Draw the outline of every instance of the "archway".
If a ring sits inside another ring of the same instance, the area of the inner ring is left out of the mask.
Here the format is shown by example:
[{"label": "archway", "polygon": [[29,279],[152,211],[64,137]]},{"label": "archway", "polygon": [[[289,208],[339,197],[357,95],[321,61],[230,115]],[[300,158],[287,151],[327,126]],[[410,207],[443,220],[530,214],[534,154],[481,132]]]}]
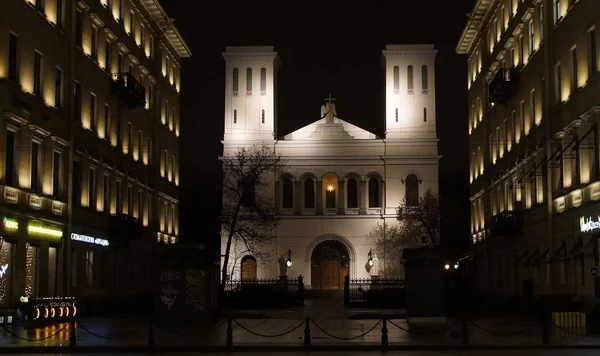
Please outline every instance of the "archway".
[{"label": "archway", "polygon": [[249,255],[242,258],[241,263],[241,281],[253,280],[257,280],[257,263],[256,259],[252,256]]},{"label": "archway", "polygon": [[325,290],[343,290],[344,286],[344,277],[349,274],[350,257],[349,252],[345,245],[341,242],[337,240],[327,240],[318,244],[314,249],[311,255],[311,288]]}]

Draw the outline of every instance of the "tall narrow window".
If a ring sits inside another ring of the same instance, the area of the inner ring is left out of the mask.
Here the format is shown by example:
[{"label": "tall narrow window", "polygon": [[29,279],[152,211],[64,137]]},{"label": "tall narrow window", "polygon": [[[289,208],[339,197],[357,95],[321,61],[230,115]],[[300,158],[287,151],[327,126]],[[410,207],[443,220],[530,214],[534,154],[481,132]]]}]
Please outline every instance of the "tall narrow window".
[{"label": "tall narrow window", "polygon": [[535,93],[535,89],[533,89],[530,93],[530,108],[531,118],[530,122],[532,122],[535,124],[537,124],[536,119],[536,106]]},{"label": "tall narrow window", "polygon": [[553,0],[554,6],[554,19],[555,25],[561,18],[561,0]]},{"label": "tall narrow window", "polygon": [[423,94],[427,94],[428,92],[428,76],[427,67],[428,66],[424,65],[422,67],[422,92]]},{"label": "tall narrow window", "polygon": [[128,152],[129,154],[133,154],[133,127],[132,123],[129,123],[128,126]]},{"label": "tall narrow window", "polygon": [[544,17],[545,15],[544,10],[544,6],[545,5],[541,4],[539,10],[539,15],[540,33],[540,42],[544,40],[544,34],[545,30],[544,25]]},{"label": "tall narrow window", "polygon": [[98,36],[98,29],[94,26],[92,26],[91,35],[91,56],[93,60],[97,61],[98,59],[98,42],[97,44]]},{"label": "tall narrow window", "polygon": [[137,145],[136,145],[138,148],[138,160],[142,160],[142,152],[143,136],[143,132],[142,130],[138,130],[138,138]]},{"label": "tall narrow window", "polygon": [[529,21],[529,42],[529,53],[530,57],[533,53],[535,48],[535,28],[534,21],[533,19]]},{"label": "tall narrow window", "polygon": [[519,54],[520,62],[523,66],[525,64],[524,49],[524,37],[522,34],[519,38]]},{"label": "tall narrow window", "polygon": [[111,59],[112,55],[111,46],[111,42],[107,39],[105,42],[105,55],[104,62],[105,70],[109,73],[111,73],[111,66],[112,62]]},{"label": "tall narrow window", "polygon": [[149,37],[149,45],[150,43],[149,52],[149,57],[152,58],[155,56],[155,41],[153,36],[151,34]]},{"label": "tall narrow window", "polygon": [[395,108],[395,122],[398,122],[399,120],[399,112],[398,108]]},{"label": "tall narrow window", "polygon": [[18,68],[19,70],[18,63],[19,63],[18,58],[18,37],[14,34],[10,32],[9,41],[9,51],[8,66],[9,64],[8,73],[8,78],[14,81],[18,81],[19,77]]},{"label": "tall narrow window", "polygon": [[172,111],[171,116],[169,120],[169,128],[172,130],[174,130],[174,124],[176,117],[176,111],[175,107],[172,107]]},{"label": "tall narrow window", "polygon": [[148,164],[151,165],[152,165],[152,156],[153,152],[152,145],[152,140],[149,136],[147,139],[148,155]]},{"label": "tall narrow window", "polygon": [[110,141],[111,122],[110,117],[110,106],[107,104],[105,104],[104,117],[104,138]]},{"label": "tall narrow window", "polygon": [[89,171],[88,184],[88,200],[89,204],[88,207],[94,210],[96,209],[96,172],[94,168],[90,167]]},{"label": "tall narrow window", "polygon": [[122,22],[120,23],[124,23],[124,2],[127,0],[118,0],[119,2],[119,20]]},{"label": "tall narrow window", "polygon": [[127,188],[127,214],[131,216],[133,215],[133,190],[131,185],[128,185]]},{"label": "tall narrow window", "polygon": [[515,144],[519,142],[520,135],[517,136],[518,124],[517,126],[516,116],[516,112],[513,110],[511,113],[511,127],[513,131],[513,136],[515,140]]},{"label": "tall narrow window", "polygon": [[239,92],[239,70],[238,68],[234,68],[233,70],[232,81],[232,86],[233,96],[237,96]]},{"label": "tall narrow window", "polygon": [[237,111],[238,110],[234,109],[233,114],[233,123],[236,124],[237,124]]},{"label": "tall narrow window", "polygon": [[578,48],[574,47],[571,51],[571,56],[572,76],[572,87],[575,91],[578,87],[578,64],[577,49]]},{"label": "tall narrow window", "polygon": [[86,265],[85,270],[86,286],[91,289],[94,285],[94,251],[92,250],[87,250],[86,253]]},{"label": "tall narrow window", "polygon": [[42,56],[40,52],[34,51],[34,71],[33,75],[34,83],[34,94],[38,96],[41,96],[42,88]]},{"label": "tall narrow window", "polygon": [[13,187],[15,180],[16,176],[15,163],[15,155],[14,157],[15,149],[15,133],[7,128],[6,133],[5,168],[4,177],[6,184]]},{"label": "tall narrow window", "polygon": [[285,209],[292,209],[293,207],[294,201],[293,197],[294,197],[293,181],[291,178],[287,177],[283,179],[282,184],[282,208]]},{"label": "tall narrow window", "polygon": [[169,181],[171,181],[171,179],[174,179],[174,174],[176,167],[176,160],[175,155],[171,155],[171,161],[170,168]]},{"label": "tall narrow window", "polygon": [[91,130],[97,130],[97,126],[96,107],[96,96],[92,93],[91,92],[90,97],[89,110]]},{"label": "tall narrow window", "polygon": [[138,192],[137,204],[138,202],[137,213],[137,218],[141,218],[143,214],[143,193],[140,189]]},{"label": "tall narrow window", "polygon": [[347,182],[347,208],[351,209],[355,209],[358,208],[358,185],[356,179],[350,178]]},{"label": "tall narrow window", "polygon": [[370,178],[368,181],[368,189],[369,207],[373,208],[380,207],[381,207],[380,196],[380,186],[379,181],[375,178]]},{"label": "tall narrow window", "polygon": [[145,41],[145,27],[143,23],[140,23],[140,46],[143,50],[144,49]]},{"label": "tall narrow window", "polygon": [[416,175],[411,174],[406,177],[405,182],[405,190],[406,202],[405,202],[407,206],[419,206],[419,181]]},{"label": "tall narrow window", "polygon": [[393,85],[394,93],[397,94],[399,93],[399,80],[400,82],[399,75],[399,66],[394,66],[393,69]]},{"label": "tall narrow window", "polygon": [[261,111],[261,121],[263,125],[265,122],[265,111],[263,108]]},{"label": "tall narrow window", "polygon": [[313,179],[309,178],[307,178],[304,182],[304,208],[309,209],[314,209],[315,207],[315,193],[314,188],[315,188]]},{"label": "tall narrow window", "polygon": [[169,120],[169,104],[167,100],[165,100],[164,107],[164,119],[163,124],[166,126]]},{"label": "tall narrow window", "polygon": [[526,134],[525,129],[524,131],[526,116],[525,102],[523,99],[520,103],[520,131],[522,136],[525,136]]},{"label": "tall narrow window", "polygon": [[63,26],[63,0],[56,0],[56,25],[60,28],[64,27]]},{"label": "tall narrow window", "polygon": [[117,180],[116,183],[116,213],[121,213],[122,211],[122,182],[119,180]]},{"label": "tall narrow window", "polygon": [[426,122],[427,122],[427,108],[423,108],[423,121]]},{"label": "tall narrow window", "polygon": [[596,31],[595,29],[591,29],[588,33],[589,39],[589,58],[588,62],[589,68],[589,77],[593,76],[597,73],[598,69],[597,64],[597,59],[596,36]]},{"label": "tall narrow window", "polygon": [[246,88],[247,94],[247,95],[251,95],[252,93],[252,70],[251,68],[247,68]]},{"label": "tall narrow window", "polygon": [[135,35],[135,14],[133,10],[130,11],[129,22],[129,31],[131,36],[134,37]]},{"label": "tall narrow window", "polygon": [[54,151],[53,156],[53,195],[56,197],[60,197],[61,193],[61,180],[62,163],[61,156],[60,152],[58,152]]},{"label": "tall narrow window", "polygon": [[38,192],[39,178],[39,158],[40,154],[39,149],[39,145],[36,141],[32,141],[31,150],[30,170],[31,174],[31,188],[34,192]]},{"label": "tall narrow window", "polygon": [[414,81],[413,74],[413,67],[411,64],[407,69],[407,84],[408,94],[413,94],[414,92],[414,86],[413,79]]},{"label": "tall narrow window", "polygon": [[35,8],[39,11],[43,12],[44,10],[44,0],[35,0]]},{"label": "tall narrow window", "polygon": [[559,104],[563,101],[562,94],[562,75],[561,64],[560,62],[556,64],[555,71],[555,76],[556,78],[555,85],[556,97]]},{"label": "tall narrow window", "polygon": [[75,21],[76,33],[76,45],[81,48],[82,47],[83,33],[83,13],[81,10],[77,10],[76,13]]},{"label": "tall narrow window", "polygon": [[109,176],[104,174],[103,179],[103,211],[106,212],[110,212],[110,193]]},{"label": "tall narrow window", "polygon": [[117,69],[117,73],[118,79],[124,78],[123,77],[123,55],[120,51],[118,55]]},{"label": "tall narrow window", "polygon": [[63,73],[61,69],[57,67],[56,69],[55,76],[55,84],[54,103],[54,107],[57,108],[61,108],[62,106],[62,89],[63,77]]},{"label": "tall narrow window", "polygon": [[266,68],[261,68],[261,83],[260,85],[261,95],[266,95],[267,86],[267,82],[266,78],[267,74]]}]

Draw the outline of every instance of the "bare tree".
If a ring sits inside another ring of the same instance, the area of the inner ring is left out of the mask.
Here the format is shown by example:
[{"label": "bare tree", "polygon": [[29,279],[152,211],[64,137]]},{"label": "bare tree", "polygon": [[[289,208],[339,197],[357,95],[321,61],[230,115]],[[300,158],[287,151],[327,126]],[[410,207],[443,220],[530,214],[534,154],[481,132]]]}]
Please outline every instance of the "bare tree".
[{"label": "bare tree", "polygon": [[268,258],[268,252],[265,247],[273,240],[278,218],[272,194],[268,194],[270,185],[269,173],[275,175],[282,163],[280,157],[273,152],[268,146],[251,146],[249,147],[239,147],[235,155],[222,157],[223,175],[223,206],[221,218],[222,230],[227,232],[227,239],[222,272],[220,291],[224,292],[227,279],[227,273],[232,244],[241,246],[256,258],[258,262],[265,263]]},{"label": "bare tree", "polygon": [[[401,269],[402,250],[405,246],[405,237],[403,233],[401,225],[397,224],[379,223],[371,230],[370,235],[376,239],[375,244],[375,252],[382,263],[379,272],[384,277],[396,277],[401,275]],[[371,268],[367,263],[367,271]]]},{"label": "bare tree", "polygon": [[418,199],[418,204],[410,205],[406,204],[407,200],[405,196],[403,204],[398,210],[397,218],[402,224],[405,235],[410,239],[417,242],[422,245],[427,245],[434,248],[440,246],[440,219],[439,196],[429,189]]}]

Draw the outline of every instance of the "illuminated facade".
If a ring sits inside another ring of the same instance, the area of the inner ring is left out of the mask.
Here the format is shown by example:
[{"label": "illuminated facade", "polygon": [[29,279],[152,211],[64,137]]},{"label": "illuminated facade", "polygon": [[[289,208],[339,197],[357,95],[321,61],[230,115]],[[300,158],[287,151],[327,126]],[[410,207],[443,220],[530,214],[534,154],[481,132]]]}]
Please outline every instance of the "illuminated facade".
[{"label": "illuminated facade", "polygon": [[600,214],[600,189],[598,128],[600,85],[598,81],[598,49],[600,18],[600,2],[591,0],[478,0],[458,43],[457,52],[468,56],[468,84],[470,151],[471,212],[471,231],[476,257],[477,285],[482,293],[500,297],[537,296],[548,294],[576,295],[588,297],[596,296],[593,278],[589,274],[590,267],[598,265],[598,242],[594,222]]},{"label": "illuminated facade", "polygon": [[7,0],[0,17],[0,141],[4,154],[0,155],[0,210],[4,219],[0,249],[0,265],[9,264],[9,269],[0,279],[0,290],[7,283],[7,297],[0,292],[0,305],[12,304],[18,295],[48,296],[70,294],[82,299],[120,293],[137,293],[149,284],[149,253],[119,254],[125,238],[113,234],[125,216],[132,217],[146,240],[167,243],[176,243],[178,233],[179,139],[179,95],[181,80],[181,59],[191,55],[190,51],[157,0]]},{"label": "illuminated facade", "polygon": [[[348,274],[353,278],[368,277],[371,273],[366,269],[369,251],[375,248],[376,238],[370,234],[377,223],[396,224],[396,210],[406,196],[417,197],[429,189],[437,193],[438,161],[435,106],[435,81],[434,60],[437,52],[432,45],[390,45],[382,52],[385,59],[386,102],[386,137],[380,137],[336,117],[328,117],[315,106],[315,122],[277,139],[277,121],[283,118],[277,118],[277,73],[279,59],[273,47],[228,47],[223,54],[226,61],[226,75],[224,155],[235,155],[238,147],[246,145],[266,145],[274,149],[286,164],[281,174],[271,178],[270,189],[261,193],[273,199],[281,218],[272,246],[267,247],[272,261],[258,261],[240,246],[232,246],[230,261],[231,278],[277,278],[281,272],[277,260],[291,256],[294,264],[286,271],[289,276],[303,275],[308,286],[317,289],[341,289],[343,277]],[[222,244],[224,254],[227,236],[224,230]],[[351,104],[337,103],[343,108]]]}]

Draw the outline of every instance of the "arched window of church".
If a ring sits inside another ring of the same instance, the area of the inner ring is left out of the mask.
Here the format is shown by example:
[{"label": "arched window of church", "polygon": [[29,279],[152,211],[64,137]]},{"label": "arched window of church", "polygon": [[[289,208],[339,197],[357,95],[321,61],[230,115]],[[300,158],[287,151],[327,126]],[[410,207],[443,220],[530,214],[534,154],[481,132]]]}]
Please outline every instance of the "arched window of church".
[{"label": "arched window of church", "polygon": [[292,209],[293,207],[293,198],[294,194],[293,187],[293,180],[289,177],[287,177],[283,179],[282,184],[282,208],[287,209]]},{"label": "arched window of church", "polygon": [[252,70],[253,69],[249,68],[247,70],[247,76],[246,87],[247,95],[251,95],[252,93]]},{"label": "arched window of church", "polygon": [[234,109],[233,114],[233,123],[236,124],[237,124],[237,111],[238,110]]},{"label": "arched window of church", "polygon": [[399,89],[399,66],[394,66],[393,69],[393,77],[394,93],[398,93]]},{"label": "arched window of church", "polygon": [[261,72],[260,79],[261,80],[260,85],[261,95],[267,94],[266,93],[266,82],[267,84],[266,77],[266,68],[261,68]]},{"label": "arched window of church", "polygon": [[428,89],[428,78],[427,67],[428,66],[424,65],[422,67],[422,90],[423,94],[426,94]]},{"label": "arched window of church", "polygon": [[265,122],[265,111],[266,110],[262,109],[261,114],[261,120],[264,125]]},{"label": "arched window of church", "polygon": [[309,178],[307,178],[304,182],[304,208],[309,209],[314,209],[315,207],[315,194],[314,190],[315,188],[313,179]]},{"label": "arched window of church", "polygon": [[395,108],[395,122],[398,122],[399,118],[399,112],[398,108]]},{"label": "arched window of church", "polygon": [[411,65],[409,65],[407,69],[407,85],[408,93],[411,94],[412,94],[414,89],[413,79],[413,66]]},{"label": "arched window of church", "polygon": [[350,178],[347,182],[347,207],[350,209],[354,208],[358,208],[358,185],[356,179]]},{"label": "arched window of church", "polygon": [[416,175],[411,174],[406,177],[405,181],[405,185],[406,205],[411,206],[417,206],[419,203],[419,181]]},{"label": "arched window of church", "polygon": [[233,83],[233,95],[235,96],[238,94],[239,90],[239,72],[238,68],[234,68],[233,71],[233,77],[232,75]]},{"label": "arched window of church", "polygon": [[427,122],[427,108],[424,108],[423,111],[423,118],[424,122]]},{"label": "arched window of church", "polygon": [[380,207],[381,207],[380,196],[380,185],[378,179],[374,178],[370,178],[368,181],[368,185],[369,207],[373,208]]}]

